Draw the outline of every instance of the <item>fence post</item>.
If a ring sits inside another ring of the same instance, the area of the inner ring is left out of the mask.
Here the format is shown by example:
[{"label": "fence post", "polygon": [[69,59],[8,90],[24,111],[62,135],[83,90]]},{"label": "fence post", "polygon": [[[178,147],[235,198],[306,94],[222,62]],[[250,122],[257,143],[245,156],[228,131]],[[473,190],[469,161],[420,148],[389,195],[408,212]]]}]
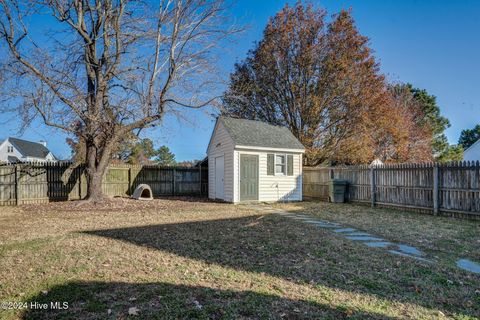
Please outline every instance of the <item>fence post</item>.
[{"label": "fence post", "polygon": [[176,170],[177,169],[173,168],[172,173],[173,177],[172,178],[172,192],[175,197],[176,191]]},{"label": "fence post", "polygon": [[433,169],[433,210],[435,215],[437,215],[439,211],[439,171],[438,164],[434,162]]},{"label": "fence post", "polygon": [[[79,174],[78,181],[79,200],[82,200],[82,176],[83,172],[82,170],[78,170]],[[77,169],[76,167],[75,171]]]},{"label": "fence post", "polygon": [[16,204],[17,206],[20,205],[20,168],[18,164],[16,165],[15,166],[15,192]]},{"label": "fence post", "polygon": [[199,184],[200,188],[199,191],[199,195],[202,196],[202,166],[200,161],[199,166]]},{"label": "fence post", "polygon": [[375,207],[376,196],[375,192],[376,188],[375,183],[375,166],[372,166],[370,169],[370,173],[371,191],[371,206],[374,207]]},{"label": "fence post", "polygon": [[128,171],[128,188],[127,193],[128,195],[132,195],[133,192],[132,187],[133,187],[132,184],[132,168],[133,167],[129,166]]}]

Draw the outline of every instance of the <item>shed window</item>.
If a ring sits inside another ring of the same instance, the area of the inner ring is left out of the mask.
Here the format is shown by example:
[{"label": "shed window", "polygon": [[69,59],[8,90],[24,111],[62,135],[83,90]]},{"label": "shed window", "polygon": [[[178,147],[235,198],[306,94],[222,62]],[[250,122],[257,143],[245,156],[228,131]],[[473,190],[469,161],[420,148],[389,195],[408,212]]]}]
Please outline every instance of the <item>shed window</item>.
[{"label": "shed window", "polygon": [[275,155],[275,173],[278,175],[285,175],[286,173],[286,156],[284,155],[277,155],[279,154]]},{"label": "shed window", "polygon": [[293,176],[293,155],[289,154],[288,155],[284,154],[275,154],[267,154],[267,175],[282,175]]},{"label": "shed window", "polygon": [[7,146],[7,152],[9,153],[13,153],[13,146]]}]

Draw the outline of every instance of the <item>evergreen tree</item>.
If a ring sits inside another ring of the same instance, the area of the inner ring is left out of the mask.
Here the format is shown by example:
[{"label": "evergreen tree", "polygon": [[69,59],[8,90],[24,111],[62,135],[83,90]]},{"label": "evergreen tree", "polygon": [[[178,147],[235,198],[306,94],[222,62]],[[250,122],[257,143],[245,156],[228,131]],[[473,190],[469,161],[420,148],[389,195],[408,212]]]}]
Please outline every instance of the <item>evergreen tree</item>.
[{"label": "evergreen tree", "polygon": [[465,149],[469,148],[473,144],[480,139],[480,124],[478,124],[472,129],[468,129],[462,130],[458,143]]},{"label": "evergreen tree", "polygon": [[172,166],[176,165],[175,155],[173,154],[167,146],[162,146],[158,149],[157,154],[155,159],[158,164],[164,166]]},{"label": "evergreen tree", "polygon": [[429,127],[432,133],[432,153],[435,159],[440,162],[455,161],[461,160],[463,157],[463,151],[462,146],[450,145],[444,131],[450,127],[450,122],[446,117],[442,116],[435,96],[430,94],[424,89],[414,88],[410,83],[408,85],[415,99],[419,103],[423,113],[423,117],[420,122],[421,126]]},{"label": "evergreen tree", "polygon": [[127,147],[125,161],[131,164],[148,164],[154,156],[158,155],[158,151],[154,149],[153,140],[145,138],[125,146]]},{"label": "evergreen tree", "polygon": [[459,161],[463,160],[463,154],[464,148],[460,145],[450,145],[435,159],[439,162]]}]

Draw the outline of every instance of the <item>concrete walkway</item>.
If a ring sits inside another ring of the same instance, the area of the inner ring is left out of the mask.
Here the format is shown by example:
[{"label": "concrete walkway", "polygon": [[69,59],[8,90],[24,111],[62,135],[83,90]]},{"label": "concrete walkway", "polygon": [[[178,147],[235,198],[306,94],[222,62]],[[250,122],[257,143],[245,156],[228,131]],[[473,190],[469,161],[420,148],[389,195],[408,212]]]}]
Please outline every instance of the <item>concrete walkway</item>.
[{"label": "concrete walkway", "polygon": [[[350,227],[343,226],[339,223],[322,220],[317,218],[300,213],[293,213],[286,211],[269,207],[265,205],[248,205],[248,207],[260,212],[280,214],[283,217],[299,221],[319,228],[326,229],[339,236],[351,241],[357,241],[365,245],[370,248],[382,249],[391,254],[407,257],[419,261],[429,263],[436,263],[436,260],[417,248],[403,243],[396,243],[387,239]],[[460,269],[480,274],[480,264],[467,259],[458,259],[456,265]]]}]

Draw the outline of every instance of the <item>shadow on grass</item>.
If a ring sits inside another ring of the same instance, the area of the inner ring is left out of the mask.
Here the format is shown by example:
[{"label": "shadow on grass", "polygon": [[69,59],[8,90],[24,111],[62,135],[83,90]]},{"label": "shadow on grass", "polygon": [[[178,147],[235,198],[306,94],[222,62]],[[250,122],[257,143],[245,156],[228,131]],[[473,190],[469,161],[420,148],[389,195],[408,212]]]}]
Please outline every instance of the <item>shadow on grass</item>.
[{"label": "shadow on grass", "polygon": [[161,200],[163,200],[162,199],[171,201],[182,202],[204,203],[223,203],[219,201],[211,199],[204,195],[190,195],[192,196],[184,195],[181,195],[177,196],[161,196],[157,198]]},{"label": "shadow on grass", "polygon": [[72,282],[52,288],[46,295],[40,294],[29,301],[49,305],[53,302],[68,302],[68,309],[62,310],[28,310],[23,315],[23,319],[123,319],[128,317],[129,309],[134,307],[139,309],[138,318],[143,319],[249,319],[283,318],[288,319],[342,319],[348,315],[357,318],[380,319],[387,319],[380,315],[329,307],[312,302],[285,299],[277,296],[249,291],[239,291],[221,290],[202,287],[177,285],[165,283],[146,283],[142,284],[91,282]]},{"label": "shadow on grass", "polygon": [[478,278],[460,273],[451,274],[430,264],[421,263],[388,254],[380,250],[370,249],[338,237],[327,231],[273,215],[202,221],[102,230],[87,231],[86,234],[110,238],[164,251],[190,258],[250,272],[269,274],[302,284],[308,283],[364,294],[372,294],[388,302],[410,303],[432,309],[437,309],[449,314],[480,315],[480,306],[475,302],[479,299],[474,290],[480,283]]}]

